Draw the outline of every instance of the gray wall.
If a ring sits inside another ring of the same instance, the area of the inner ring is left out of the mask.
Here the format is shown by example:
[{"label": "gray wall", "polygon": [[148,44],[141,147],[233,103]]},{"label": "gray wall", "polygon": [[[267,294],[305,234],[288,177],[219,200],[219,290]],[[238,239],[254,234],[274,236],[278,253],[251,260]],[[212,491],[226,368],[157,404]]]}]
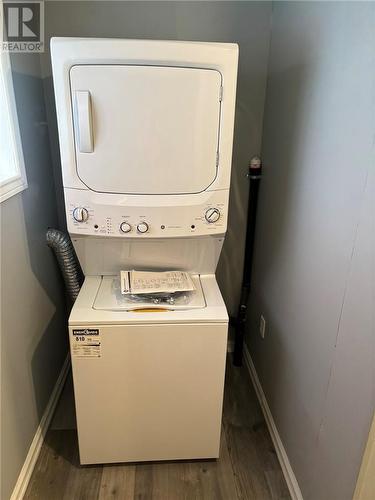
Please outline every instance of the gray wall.
[{"label": "gray wall", "polygon": [[[86,2],[47,2],[46,7],[46,36],[47,42],[51,36],[76,36],[190,40],[236,42],[240,45],[240,55],[231,195],[228,233],[218,271],[218,279],[230,312],[234,313],[239,298],[244,246],[244,227],[246,223],[247,188],[248,184],[246,176],[248,160],[252,156],[259,153],[260,148],[270,30],[271,3],[267,2],[110,2],[106,1]],[[64,222],[60,170],[50,64],[50,55],[47,51],[42,60],[48,116],[55,171],[58,188],[58,198],[61,226]]]},{"label": "gray wall", "polygon": [[5,500],[10,496],[45,408],[67,352],[65,303],[59,274],[51,252],[45,243],[45,232],[48,226],[57,225],[57,213],[44,106],[43,87],[40,72],[39,55],[15,56],[12,61],[14,83],[28,183],[29,187],[23,192],[12,197],[1,204],[1,409],[1,498]]},{"label": "gray wall", "polygon": [[[352,496],[374,408],[375,368],[374,318],[375,192],[375,113],[375,5],[371,3],[274,3],[262,155],[266,166],[261,188],[255,259],[255,271],[248,339],[253,359],[278,429],[303,493],[305,500],[349,500]],[[261,340],[258,331],[260,313],[267,318],[266,338]]]},{"label": "gray wall", "polygon": [[[265,173],[261,188],[254,277],[248,343],[274,417],[306,500],[343,500],[351,498],[374,406],[374,221],[375,180],[374,170],[375,38],[375,5],[363,3],[275,3],[263,143]],[[50,225],[65,226],[49,55],[42,56],[43,83],[37,56],[14,57],[15,81],[29,189],[1,204],[2,298],[2,498],[9,497],[66,353],[65,314],[61,283],[52,255],[44,244],[45,228]],[[47,2],[46,7],[46,36],[91,36],[180,39],[239,42],[240,59],[229,232],[217,275],[231,313],[237,305],[242,264],[247,195],[246,167],[249,157],[259,152],[260,146],[270,28],[270,2]],[[46,126],[47,112],[57,193],[55,198]],[[261,340],[257,332],[260,313],[267,317],[266,339]]]}]

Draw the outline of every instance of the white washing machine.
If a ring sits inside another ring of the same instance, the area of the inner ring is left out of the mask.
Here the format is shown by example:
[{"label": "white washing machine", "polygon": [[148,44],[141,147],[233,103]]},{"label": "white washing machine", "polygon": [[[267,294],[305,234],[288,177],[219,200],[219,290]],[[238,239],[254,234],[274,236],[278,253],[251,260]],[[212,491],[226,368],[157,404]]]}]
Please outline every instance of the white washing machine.
[{"label": "white washing machine", "polygon": [[[238,51],[236,44],[162,41],[54,38],[51,43],[52,62],[61,155],[67,226],[85,275],[85,281],[68,319],[81,464],[207,458],[217,458],[219,454],[228,318],[225,306],[215,279],[215,272],[227,226]],[[119,291],[119,272],[123,269],[156,270],[179,269],[191,272],[196,290],[169,303],[157,304],[149,300],[129,301]]]}]

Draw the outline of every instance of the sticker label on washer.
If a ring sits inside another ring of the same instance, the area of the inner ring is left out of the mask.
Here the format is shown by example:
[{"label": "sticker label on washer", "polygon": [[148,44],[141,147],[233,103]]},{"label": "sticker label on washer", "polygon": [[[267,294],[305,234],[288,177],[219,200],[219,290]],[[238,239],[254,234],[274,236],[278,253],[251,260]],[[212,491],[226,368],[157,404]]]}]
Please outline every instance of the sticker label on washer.
[{"label": "sticker label on washer", "polygon": [[72,331],[71,352],[73,357],[97,358],[101,357],[101,337],[99,329],[91,328],[85,329],[73,329]]}]

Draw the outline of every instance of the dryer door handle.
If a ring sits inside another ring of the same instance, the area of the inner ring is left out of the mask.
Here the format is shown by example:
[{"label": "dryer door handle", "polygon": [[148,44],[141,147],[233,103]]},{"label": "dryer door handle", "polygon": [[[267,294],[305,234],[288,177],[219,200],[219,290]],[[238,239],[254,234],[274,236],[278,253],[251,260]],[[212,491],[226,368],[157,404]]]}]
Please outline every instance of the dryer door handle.
[{"label": "dryer door handle", "polygon": [[78,143],[78,150],[82,153],[92,153],[94,149],[93,139],[92,122],[91,96],[89,91],[75,91],[75,109],[74,118],[76,133],[76,139]]}]

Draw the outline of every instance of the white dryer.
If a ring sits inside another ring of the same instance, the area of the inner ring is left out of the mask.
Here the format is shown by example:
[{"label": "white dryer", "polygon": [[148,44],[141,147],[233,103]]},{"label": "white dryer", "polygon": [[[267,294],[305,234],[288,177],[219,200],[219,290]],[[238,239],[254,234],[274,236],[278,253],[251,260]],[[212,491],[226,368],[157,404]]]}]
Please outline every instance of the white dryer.
[{"label": "white dryer", "polygon": [[[226,309],[215,279],[215,272],[227,226],[238,51],[236,44],[162,41],[54,38],[51,43],[52,62],[61,155],[67,226],[86,277],[69,319],[69,330],[81,464],[207,458],[219,457],[219,450],[228,320]],[[196,291],[172,303],[159,305],[148,302],[130,302],[121,295],[118,282],[120,269],[185,270],[192,273]]]}]

